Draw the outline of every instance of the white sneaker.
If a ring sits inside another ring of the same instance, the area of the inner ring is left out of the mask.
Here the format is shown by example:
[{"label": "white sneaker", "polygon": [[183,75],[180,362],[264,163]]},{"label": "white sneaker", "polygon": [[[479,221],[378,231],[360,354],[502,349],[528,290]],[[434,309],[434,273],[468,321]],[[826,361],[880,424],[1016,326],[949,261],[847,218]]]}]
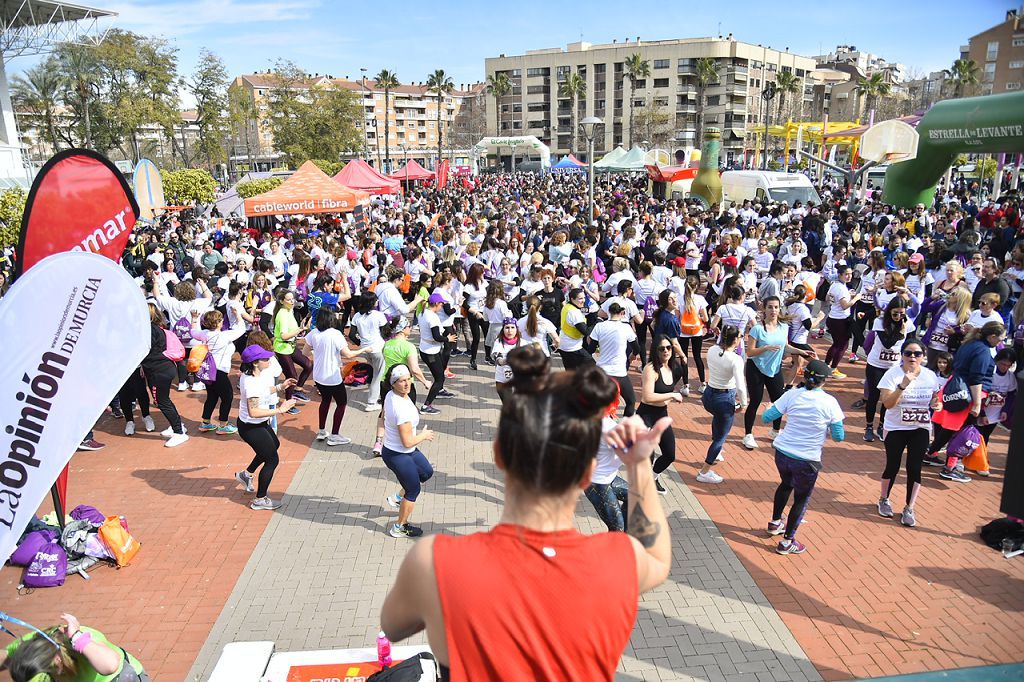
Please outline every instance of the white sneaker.
[{"label": "white sneaker", "polygon": [[707,384],[706,382],[702,382],[698,388],[698,393],[702,395],[706,392],[707,388]]},{"label": "white sneaker", "polygon": [[274,501],[267,497],[259,498],[252,501],[249,507],[254,510],[274,510],[281,507],[281,502]]},{"label": "white sneaker", "polygon": [[364,411],[369,412],[375,412],[381,410],[381,404],[378,402],[372,402],[374,403],[369,403],[364,407]]},{"label": "white sneaker", "polygon": [[715,462],[718,463],[724,462],[725,460],[724,456],[720,453],[719,453],[716,458]]},{"label": "white sneaker", "polygon": [[757,449],[757,444],[752,433],[745,435],[742,440],[743,447],[749,450]]},{"label": "white sneaker", "polygon": [[333,435],[328,436],[326,441],[328,446],[340,446],[349,444],[353,441],[351,439],[344,436],[331,434]]},{"label": "white sneaker", "polygon": [[321,441],[327,439],[328,435],[325,429],[319,429],[315,437],[316,441]]},{"label": "white sneaker", "polygon": [[175,447],[186,442],[189,438],[188,434],[183,433],[172,435],[165,443],[165,447],[172,448],[170,447]]},{"label": "white sneaker", "polygon": [[188,388],[188,384],[184,382],[180,382],[177,387],[178,392],[179,391],[187,391],[189,387]]},{"label": "white sneaker", "polygon": [[206,389],[205,383],[201,382],[197,382],[192,385],[192,390],[195,391],[202,391]]},{"label": "white sneaker", "polygon": [[128,421],[125,425],[124,432],[126,436],[134,435],[135,431],[135,425],[133,421]]},{"label": "white sneaker", "polygon": [[[175,435],[176,435],[172,427],[169,426],[168,428],[162,431],[160,435],[165,438],[170,438]],[[187,429],[185,431],[187,434]]]},{"label": "white sneaker", "polygon": [[724,482],[725,479],[712,470],[710,470],[705,473],[698,473],[696,479],[698,482],[712,484],[718,484]]},{"label": "white sneaker", "polygon": [[773,429],[770,432],[770,438],[773,442],[780,434],[780,431]]},{"label": "white sneaker", "polygon": [[151,432],[155,430],[155,424],[153,418],[150,416],[144,416],[143,421],[146,432]]},{"label": "white sneaker", "polygon": [[690,393],[690,389],[689,385],[684,385],[681,390],[681,395],[684,397],[689,397]]}]

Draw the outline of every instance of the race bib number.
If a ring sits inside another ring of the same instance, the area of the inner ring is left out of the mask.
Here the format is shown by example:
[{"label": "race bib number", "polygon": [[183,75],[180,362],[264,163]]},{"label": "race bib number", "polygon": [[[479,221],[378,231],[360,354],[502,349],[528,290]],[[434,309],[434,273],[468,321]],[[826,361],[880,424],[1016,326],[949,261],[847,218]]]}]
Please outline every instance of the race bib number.
[{"label": "race bib number", "polygon": [[504,380],[506,383],[511,381],[513,377],[513,372],[510,367],[506,367],[502,369]]},{"label": "race bib number", "polygon": [[901,422],[907,424],[927,424],[932,420],[929,408],[901,408]]},{"label": "race bib number", "polygon": [[935,344],[948,345],[949,337],[947,333],[937,331],[933,333],[931,341]]},{"label": "race bib number", "polygon": [[1003,406],[1005,403],[1005,395],[1001,393],[995,392],[990,392],[987,397],[987,404],[990,406]]},{"label": "race bib number", "polygon": [[879,357],[880,361],[885,362],[895,362],[899,360],[899,352],[895,350],[883,348],[879,353]]}]

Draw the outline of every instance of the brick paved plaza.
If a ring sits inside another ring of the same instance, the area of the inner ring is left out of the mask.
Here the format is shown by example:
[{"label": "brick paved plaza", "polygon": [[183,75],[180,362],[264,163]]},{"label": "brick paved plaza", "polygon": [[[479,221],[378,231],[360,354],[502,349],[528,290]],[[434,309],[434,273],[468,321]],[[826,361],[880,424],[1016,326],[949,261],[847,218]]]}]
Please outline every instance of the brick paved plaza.
[{"label": "brick paved plaza", "polygon": [[[803,556],[780,557],[763,531],[777,479],[765,429],[758,425],[759,451],[741,449],[742,425],[734,426],[719,469],[727,483],[711,487],[693,481],[711,429],[696,393],[673,412],[681,449],[665,502],[672,531],[674,567],[669,582],[642,598],[636,629],[619,667],[621,680],[792,680],[847,679],[1020,661],[1024,650],[1024,564],[984,547],[976,537],[979,526],[997,515],[1007,444],[1006,431],[996,430],[991,477],[963,485],[941,480],[929,469],[918,504],[919,526],[911,530],[877,516],[874,509],[884,455],[881,443],[862,442],[863,414],[848,408],[847,443],[826,445],[825,467],[800,536],[809,548]],[[389,471],[369,452],[376,415],[363,412],[364,390],[352,390],[343,429],[355,444],[335,449],[314,441],[316,402],[281,423],[282,461],[270,493],[285,499],[278,513],[253,512],[232,477],[252,456],[244,442],[194,433],[201,402],[199,394],[174,393],[194,437],[179,449],[164,449],[158,433],[122,436],[123,423],[106,416],[96,431],[106,450],[77,454],[71,462],[70,504],[91,503],[107,514],[125,514],[144,549],[130,568],[96,570],[87,582],[73,575],[63,587],[17,595],[21,569],[2,568],[3,609],[41,625],[55,623],[61,611],[70,611],[140,657],[155,680],[206,679],[225,643],[271,639],[284,651],[371,646],[377,630],[380,606],[409,543],[383,533],[394,514],[383,499],[397,488]],[[471,374],[463,361],[455,360],[454,399],[441,403],[443,414],[422,420],[440,434],[423,449],[437,470],[420,499],[413,520],[428,532],[470,533],[497,522],[503,485],[490,455],[498,405],[488,369]],[[849,379],[828,384],[845,409],[861,392],[861,371],[854,369]],[[577,516],[582,532],[602,532],[603,526],[582,497]],[[902,501],[902,478],[892,499]]]}]

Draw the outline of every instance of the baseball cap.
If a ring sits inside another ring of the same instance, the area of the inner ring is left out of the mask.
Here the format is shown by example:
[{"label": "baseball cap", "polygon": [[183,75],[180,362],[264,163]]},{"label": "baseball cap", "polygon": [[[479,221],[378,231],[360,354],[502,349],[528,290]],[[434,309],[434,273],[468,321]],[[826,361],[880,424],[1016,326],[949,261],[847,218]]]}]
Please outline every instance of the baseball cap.
[{"label": "baseball cap", "polygon": [[738,267],[738,259],[734,256],[728,256],[720,260],[722,264],[727,266]]},{"label": "baseball cap", "polygon": [[241,355],[242,362],[248,363],[252,363],[258,360],[270,359],[270,358],[274,357],[274,353],[263,348],[263,347],[256,345],[248,345],[243,351]]},{"label": "baseball cap", "polygon": [[924,261],[924,256],[919,253],[914,253],[909,257],[908,262],[911,263],[919,263]]},{"label": "baseball cap", "polygon": [[685,257],[680,256],[675,258],[671,260],[672,265],[679,268],[685,267],[686,261]]},{"label": "baseball cap", "polygon": [[824,362],[820,360],[814,359],[808,362],[804,372],[804,378],[820,385],[826,379],[832,376],[832,369]]},{"label": "baseball cap", "polygon": [[444,303],[445,299],[443,295],[439,293],[432,293],[428,299],[428,304],[433,305],[439,303]]},{"label": "baseball cap", "polygon": [[391,385],[393,385],[398,381],[402,379],[409,378],[411,375],[409,368],[404,363],[393,367],[391,371],[390,380]]},{"label": "baseball cap", "polygon": [[354,250],[348,250],[346,255],[349,260],[356,260],[358,257],[358,252]]}]

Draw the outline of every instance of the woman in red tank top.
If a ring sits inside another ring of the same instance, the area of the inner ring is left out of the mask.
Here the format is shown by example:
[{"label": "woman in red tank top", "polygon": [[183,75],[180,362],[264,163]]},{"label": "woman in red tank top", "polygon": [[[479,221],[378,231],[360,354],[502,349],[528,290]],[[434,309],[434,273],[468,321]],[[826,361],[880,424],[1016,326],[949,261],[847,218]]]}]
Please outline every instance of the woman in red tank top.
[{"label": "woman in red tank top", "polygon": [[447,680],[612,680],[635,621],[639,593],[652,589],[668,578],[671,559],[668,525],[651,474],[650,457],[663,431],[671,425],[671,418],[662,418],[649,430],[638,417],[627,418],[604,437],[626,466],[629,489],[627,532],[585,536],[575,531],[574,516],[578,496],[589,484],[602,431],[601,418],[606,406],[618,397],[615,383],[600,369],[590,365],[571,372],[549,373],[549,361],[539,348],[521,347],[508,354],[514,386],[502,408],[494,450],[496,465],[505,473],[505,503],[500,523],[492,530],[462,537],[436,536],[421,539],[407,554],[381,612],[382,629],[395,642],[423,630]]}]

